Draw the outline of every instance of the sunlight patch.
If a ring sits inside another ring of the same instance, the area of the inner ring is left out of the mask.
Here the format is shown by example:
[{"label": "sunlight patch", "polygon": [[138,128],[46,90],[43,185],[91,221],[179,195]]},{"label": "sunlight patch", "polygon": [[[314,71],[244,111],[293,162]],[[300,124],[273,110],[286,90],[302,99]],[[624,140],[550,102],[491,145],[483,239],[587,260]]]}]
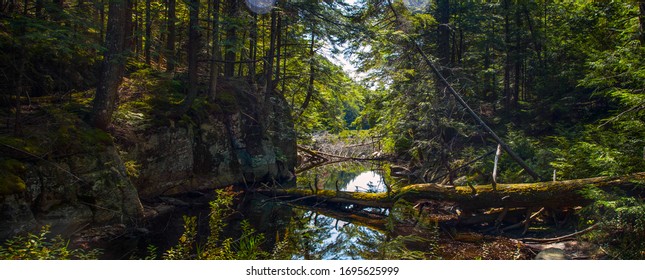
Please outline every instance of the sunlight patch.
[{"label": "sunlight patch", "polygon": [[271,10],[274,6],[276,0],[245,0],[245,2],[248,8],[252,11],[258,14],[265,14],[271,11]]}]

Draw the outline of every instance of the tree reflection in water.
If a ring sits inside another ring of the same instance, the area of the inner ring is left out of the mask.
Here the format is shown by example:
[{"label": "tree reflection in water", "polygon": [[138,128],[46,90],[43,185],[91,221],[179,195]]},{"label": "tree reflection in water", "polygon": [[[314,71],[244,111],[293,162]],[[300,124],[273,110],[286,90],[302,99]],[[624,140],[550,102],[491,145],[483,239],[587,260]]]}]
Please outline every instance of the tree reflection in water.
[{"label": "tree reflection in water", "polygon": [[[389,211],[381,211],[389,214],[387,227],[378,230],[365,226],[350,223],[319,213],[312,209],[293,207],[291,218],[287,226],[277,234],[274,252],[274,258],[281,259],[317,259],[336,260],[369,259],[422,259],[435,258],[434,250],[436,243],[436,228],[433,224],[417,223],[407,228],[396,227],[402,223],[416,220],[415,212],[410,205],[396,206],[394,215]],[[340,190],[367,192],[382,192],[387,190],[385,180],[381,174],[390,175],[382,169],[376,170],[372,167],[357,165],[341,165],[339,166],[326,166],[320,169],[313,169],[309,172],[299,176],[297,184],[301,187],[318,183],[318,188],[335,189],[338,183]],[[369,209],[369,211],[380,211],[380,209]]]}]

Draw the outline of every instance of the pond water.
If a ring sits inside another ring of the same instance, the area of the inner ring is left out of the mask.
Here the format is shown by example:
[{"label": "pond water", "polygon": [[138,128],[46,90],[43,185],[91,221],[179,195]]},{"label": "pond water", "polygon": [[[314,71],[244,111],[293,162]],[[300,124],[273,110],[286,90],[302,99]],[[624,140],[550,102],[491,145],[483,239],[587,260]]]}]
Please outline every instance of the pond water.
[{"label": "pond water", "polygon": [[[360,225],[337,217],[340,213],[327,209],[291,204],[265,197],[256,196],[250,200],[245,209],[251,213],[245,214],[257,228],[265,233],[267,239],[272,231],[277,237],[270,240],[269,244],[274,244],[272,250],[279,248],[277,256],[282,259],[329,259],[333,260],[354,259],[367,259],[382,258],[382,245],[393,237],[387,232],[369,225]],[[311,169],[298,175],[297,188],[309,189],[313,188],[354,192],[386,192],[389,185],[395,182],[389,175],[389,169],[388,165],[345,162]],[[370,211],[380,214],[382,219],[386,219],[388,211],[383,209],[363,209],[363,211]],[[264,218],[268,215],[274,218]]]},{"label": "pond water", "polygon": [[[241,231],[241,221],[247,220],[256,231],[264,236],[263,250],[272,253],[274,258],[283,259],[369,259],[402,258],[396,254],[410,254],[403,244],[409,242],[387,224],[394,217],[390,217],[391,210],[374,208],[357,209],[333,209],[287,202],[255,193],[244,193],[237,198],[235,204],[235,212],[223,237],[239,238]],[[197,216],[198,238],[202,243],[208,235],[208,201],[199,201],[188,207],[179,207],[166,216],[150,223],[146,227],[151,232],[142,238],[132,238],[122,237],[109,245],[107,258],[140,258],[148,254],[148,246],[153,244],[159,254],[176,244],[183,231],[183,215]],[[311,169],[297,176],[297,187],[305,189],[313,188],[354,192],[385,192],[399,180],[390,176],[389,165],[345,162]],[[428,257],[421,253],[417,252],[416,257]],[[364,212],[364,219],[355,218]]]}]

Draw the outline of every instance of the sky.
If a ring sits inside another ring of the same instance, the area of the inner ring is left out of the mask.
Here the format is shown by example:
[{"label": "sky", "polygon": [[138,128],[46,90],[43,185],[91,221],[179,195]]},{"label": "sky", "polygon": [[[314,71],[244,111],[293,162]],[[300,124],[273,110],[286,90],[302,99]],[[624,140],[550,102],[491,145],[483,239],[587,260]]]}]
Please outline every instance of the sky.
[{"label": "sky", "polygon": [[[342,54],[344,49],[348,47],[342,45],[337,47],[341,50],[341,54],[332,54],[331,51],[332,47],[330,42],[325,42],[325,45],[322,50],[322,54],[335,64],[343,68],[344,72],[348,74],[350,78],[354,79],[355,81],[359,81],[361,78],[361,73],[357,73],[357,68]],[[351,5],[355,5],[356,0],[344,0],[344,2]]]}]

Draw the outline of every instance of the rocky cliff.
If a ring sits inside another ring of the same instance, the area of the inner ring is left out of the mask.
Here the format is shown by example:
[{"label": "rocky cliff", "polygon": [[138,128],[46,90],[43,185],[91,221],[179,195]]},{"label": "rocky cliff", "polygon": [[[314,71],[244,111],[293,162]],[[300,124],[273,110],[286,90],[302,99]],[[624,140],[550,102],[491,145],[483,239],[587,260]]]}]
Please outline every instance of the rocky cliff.
[{"label": "rocky cliff", "polygon": [[135,187],[128,178],[124,165],[108,133],[88,127],[75,113],[48,106],[36,108],[25,116],[25,125],[21,136],[0,135],[0,216],[0,240],[24,231],[33,230],[42,225],[50,224],[55,233],[69,234],[90,224],[112,222],[131,223],[142,217],[143,209]]},{"label": "rocky cliff", "polygon": [[296,151],[295,136],[289,108],[283,97],[278,94],[267,95],[242,81],[231,81],[223,84],[218,92],[218,100],[212,104],[196,104],[190,112],[180,120],[170,120],[162,116],[124,109],[117,117],[113,130],[110,134],[90,128],[87,124],[88,102],[67,106],[65,110],[53,109],[62,106],[57,104],[35,110],[25,117],[24,136],[17,137],[0,133],[0,180],[3,186],[0,190],[0,239],[46,224],[53,224],[53,231],[70,234],[84,226],[109,222],[134,223],[142,217],[143,211],[139,197],[148,198],[214,188],[234,184],[249,186],[258,182],[283,182],[293,179]]},{"label": "rocky cliff", "polygon": [[122,150],[126,151],[124,159],[138,167],[136,176],[133,180],[141,196],[146,198],[212,188],[232,184],[251,185],[258,182],[286,181],[293,179],[296,153],[296,141],[288,105],[282,96],[277,93],[269,96],[242,81],[230,81],[218,90],[218,99],[213,106],[205,106],[190,112],[183,120],[153,125],[154,119],[141,119],[131,125],[131,131],[124,133],[117,140]]}]

